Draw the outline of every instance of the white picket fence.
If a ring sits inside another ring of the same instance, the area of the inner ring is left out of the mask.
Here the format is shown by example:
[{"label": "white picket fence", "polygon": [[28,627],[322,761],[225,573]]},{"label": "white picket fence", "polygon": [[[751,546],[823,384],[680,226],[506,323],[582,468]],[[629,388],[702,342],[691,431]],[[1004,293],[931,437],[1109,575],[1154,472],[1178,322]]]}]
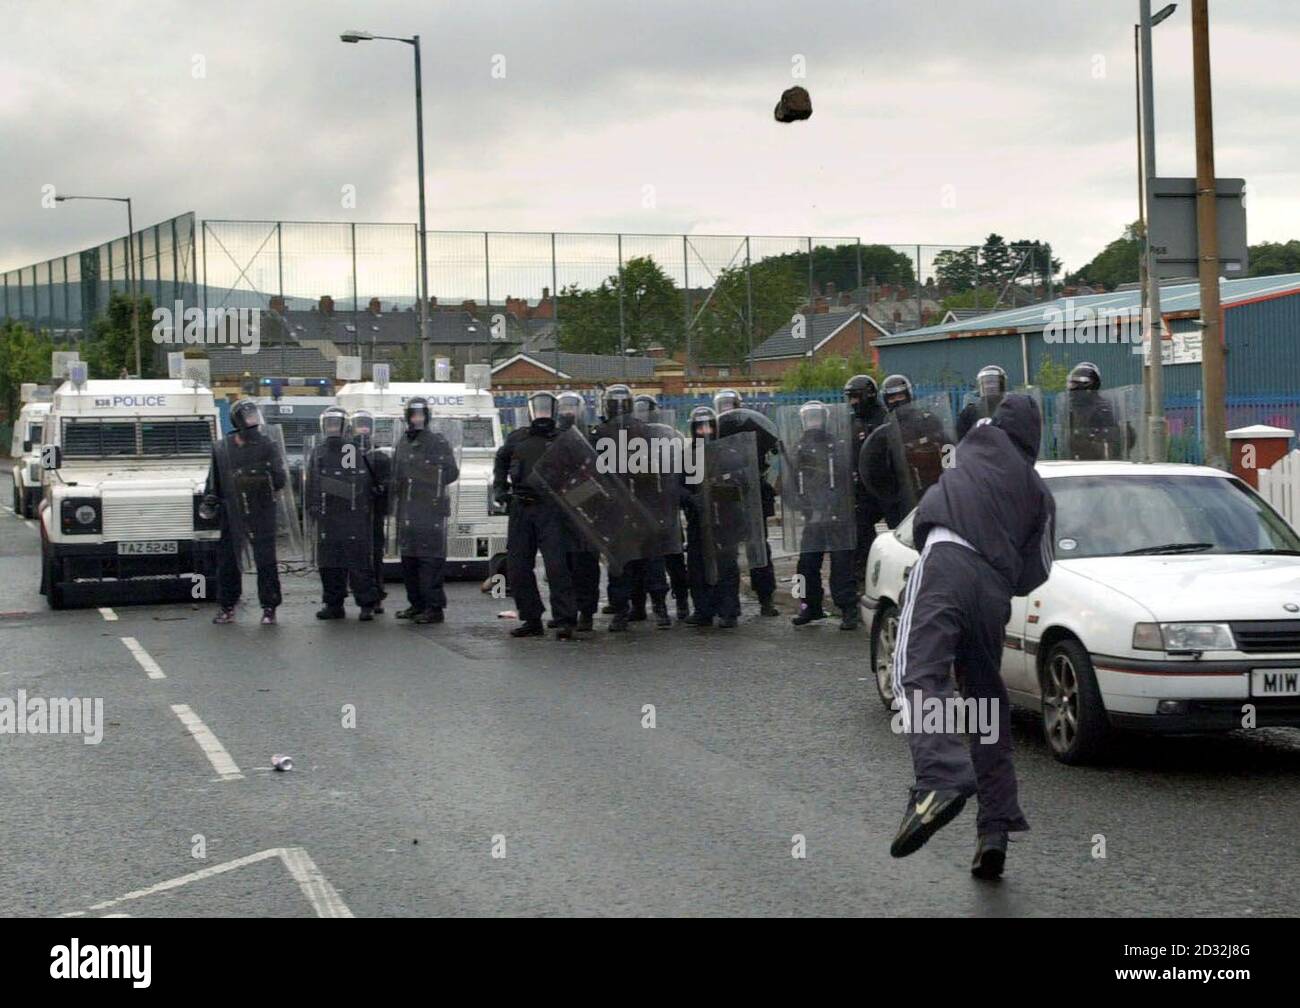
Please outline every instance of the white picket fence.
[{"label": "white picket fence", "polygon": [[1293,527],[1300,529],[1300,450],[1293,450],[1281,459],[1270,469],[1259,471],[1259,487],[1261,495],[1278,511],[1282,514]]}]

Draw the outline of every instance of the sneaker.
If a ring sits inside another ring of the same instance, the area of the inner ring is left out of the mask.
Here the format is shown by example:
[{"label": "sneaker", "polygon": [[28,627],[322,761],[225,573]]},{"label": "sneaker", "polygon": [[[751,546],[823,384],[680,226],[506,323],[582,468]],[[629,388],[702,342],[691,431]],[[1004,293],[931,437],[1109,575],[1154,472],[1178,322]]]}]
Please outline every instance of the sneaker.
[{"label": "sneaker", "polygon": [[531,620],[523,623],[510,631],[510,636],[518,638],[537,636],[545,636],[545,629],[541,620]]},{"label": "sneaker", "polygon": [[775,606],[771,597],[760,599],[760,614],[765,617],[775,617],[780,615],[780,611]]},{"label": "sneaker", "polygon": [[399,611],[395,614],[395,618],[400,619],[412,619],[420,614],[421,610],[413,605],[407,608]]},{"label": "sneaker", "polygon": [[235,623],[235,611],[233,607],[231,608],[221,608],[211,622],[217,625]]},{"label": "sneaker", "polygon": [[615,614],[611,620],[608,629],[611,632],[622,632],[627,630],[629,619],[626,614]]},{"label": "sneaker", "polygon": [[891,857],[902,858],[916,852],[940,829],[954,819],[962,810],[966,801],[966,796],[956,791],[929,790],[924,792],[913,791],[905,814],[890,848]]},{"label": "sneaker", "polygon": [[971,867],[971,873],[974,877],[984,880],[995,880],[1001,877],[1005,865],[1008,834],[1004,831],[982,834],[978,838],[977,847]]},{"label": "sneaker", "polygon": [[342,606],[332,606],[326,605],[315,613],[316,618],[320,620],[338,620],[343,619],[347,616]]},{"label": "sneaker", "polygon": [[576,628],[579,631],[593,631],[593,615],[590,613],[582,613],[578,616]]},{"label": "sneaker", "polygon": [[263,608],[262,615],[260,621],[260,625],[274,625],[277,621],[275,608]]},{"label": "sneaker", "polygon": [[792,624],[796,626],[802,626],[815,621],[825,619],[828,615],[820,608],[803,607],[798,615],[791,620]]},{"label": "sneaker", "polygon": [[362,607],[358,619],[363,622],[373,621],[374,617],[374,607]]},{"label": "sneaker", "polygon": [[861,624],[861,619],[859,614],[855,609],[844,613],[841,620],[840,629],[846,631],[854,631],[860,628]]},{"label": "sneaker", "polygon": [[736,617],[732,616],[727,617],[722,617],[718,619],[717,626],[720,628],[732,628],[736,627],[738,622]]}]

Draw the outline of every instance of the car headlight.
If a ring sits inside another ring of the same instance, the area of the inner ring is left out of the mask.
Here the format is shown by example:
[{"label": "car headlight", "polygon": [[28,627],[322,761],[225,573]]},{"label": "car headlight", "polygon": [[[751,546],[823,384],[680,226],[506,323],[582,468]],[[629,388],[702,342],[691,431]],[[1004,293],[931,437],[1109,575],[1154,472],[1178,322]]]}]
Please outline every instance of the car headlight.
[{"label": "car headlight", "polygon": [[78,499],[72,498],[61,501],[60,513],[63,532],[67,534],[94,534],[100,531],[101,521],[99,503],[97,499]]},{"label": "car headlight", "polygon": [[1173,652],[1197,652],[1235,650],[1236,646],[1230,627],[1224,623],[1139,623],[1134,627],[1133,640],[1133,649]]}]

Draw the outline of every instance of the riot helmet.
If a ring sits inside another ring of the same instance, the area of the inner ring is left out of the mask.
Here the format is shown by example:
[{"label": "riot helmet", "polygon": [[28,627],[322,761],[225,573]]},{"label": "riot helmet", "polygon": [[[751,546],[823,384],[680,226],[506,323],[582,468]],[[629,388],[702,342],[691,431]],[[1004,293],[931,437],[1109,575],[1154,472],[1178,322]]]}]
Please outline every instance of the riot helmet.
[{"label": "riot helmet", "polygon": [[859,374],[851,377],[844,386],[845,399],[856,416],[863,417],[871,407],[876,404],[878,396],[878,387],[876,381],[868,374]]},{"label": "riot helmet", "polygon": [[415,396],[408,401],[405,408],[404,415],[408,436],[413,435],[430,427],[432,416],[428,401],[422,396]]},{"label": "riot helmet", "polygon": [[825,432],[828,426],[829,418],[829,410],[825,403],[817,400],[812,400],[800,406],[799,415],[801,427],[804,432]]},{"label": "riot helmet", "polygon": [[633,396],[629,387],[625,384],[613,384],[606,389],[603,396],[603,408],[606,419],[611,421],[618,417],[632,413],[633,407]]},{"label": "riot helmet", "polygon": [[1005,370],[998,365],[990,364],[980,369],[976,377],[976,389],[980,396],[1000,399],[1007,392],[1007,376]]},{"label": "riot helmet", "polygon": [[1101,390],[1101,377],[1099,368],[1093,363],[1085,361],[1078,364],[1070,371],[1068,378],[1068,390],[1073,391],[1079,391],[1084,390],[1097,391]]},{"label": "riot helmet", "polygon": [[557,398],[554,393],[546,391],[538,391],[529,396],[527,406],[530,427],[540,430],[546,430],[553,429],[556,425],[557,409]]},{"label": "riot helmet", "polygon": [[913,389],[912,384],[906,376],[899,374],[887,376],[881,387],[881,392],[886,408],[892,411],[905,404],[911,403],[913,398]]},{"label": "riot helmet", "polygon": [[733,389],[723,389],[715,394],[713,402],[713,410],[719,415],[742,406],[742,400],[739,392]]},{"label": "riot helmet", "polygon": [[348,421],[348,415],[343,408],[336,406],[331,406],[320,413],[319,422],[321,433],[325,438],[341,438],[347,429]]},{"label": "riot helmet", "polygon": [[231,408],[230,417],[231,423],[235,431],[241,433],[251,433],[261,426],[263,422],[259,404],[251,399],[241,399]]},{"label": "riot helmet", "polygon": [[585,425],[586,413],[586,402],[582,395],[574,391],[562,391],[556,397],[556,409],[557,425],[561,430],[573,426],[581,427]]},{"label": "riot helmet", "polygon": [[709,441],[717,438],[717,415],[714,409],[708,406],[697,406],[691,412],[689,419],[689,428],[692,438],[702,438]]}]

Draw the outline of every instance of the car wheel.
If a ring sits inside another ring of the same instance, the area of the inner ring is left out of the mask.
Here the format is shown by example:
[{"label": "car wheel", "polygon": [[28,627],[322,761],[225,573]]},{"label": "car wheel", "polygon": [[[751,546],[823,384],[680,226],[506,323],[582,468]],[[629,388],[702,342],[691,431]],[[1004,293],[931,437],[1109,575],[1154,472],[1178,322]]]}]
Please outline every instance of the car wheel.
[{"label": "car wheel", "polygon": [[882,600],[872,622],[871,641],[871,656],[877,691],[882,704],[887,711],[893,711],[894,693],[892,678],[892,668],[897,636],[899,614],[898,609],[889,603]]},{"label": "car wheel", "polygon": [[1093,762],[1100,756],[1109,735],[1109,725],[1089,655],[1078,640],[1067,638],[1052,646],[1041,671],[1042,717],[1044,735],[1056,758],[1067,765],[1078,765]]},{"label": "car wheel", "polygon": [[47,603],[51,609],[59,610],[64,608],[65,604],[63,591],[58,581],[60,573],[60,565],[46,552],[43,561],[42,592],[46,597]]}]

